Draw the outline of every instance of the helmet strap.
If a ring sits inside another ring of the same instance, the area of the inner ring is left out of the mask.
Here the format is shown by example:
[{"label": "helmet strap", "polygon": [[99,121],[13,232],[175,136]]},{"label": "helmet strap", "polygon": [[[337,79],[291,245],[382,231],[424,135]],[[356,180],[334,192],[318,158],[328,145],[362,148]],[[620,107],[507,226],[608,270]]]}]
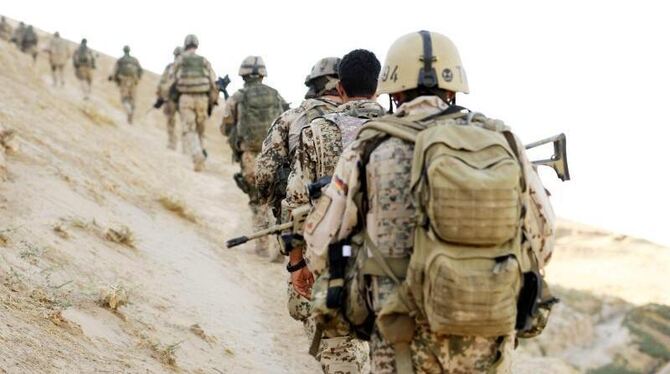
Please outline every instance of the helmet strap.
[{"label": "helmet strap", "polygon": [[436,87],[438,82],[437,79],[437,75],[433,66],[433,62],[434,58],[432,50],[432,40],[430,32],[422,30],[418,32],[421,35],[423,43],[423,57],[422,59],[424,64],[423,69],[420,70],[418,80],[418,85],[430,88]]}]

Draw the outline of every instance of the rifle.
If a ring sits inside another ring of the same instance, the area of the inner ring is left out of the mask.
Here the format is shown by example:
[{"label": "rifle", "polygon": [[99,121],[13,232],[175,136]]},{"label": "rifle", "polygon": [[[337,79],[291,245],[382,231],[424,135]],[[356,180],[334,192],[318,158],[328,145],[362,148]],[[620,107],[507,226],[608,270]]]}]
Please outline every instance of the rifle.
[{"label": "rifle", "polygon": [[227,91],[227,87],[231,82],[229,75],[226,74],[223,78],[219,77],[218,78],[216,82],[215,82],[219,91],[223,93],[226,100],[230,97]]},{"label": "rifle", "polygon": [[[231,239],[226,242],[226,247],[231,248],[261,237],[274,234],[281,234],[283,242],[289,243],[294,235],[302,235],[304,223],[308,214],[311,210],[311,204],[305,204],[292,210],[288,222],[282,223],[246,236],[242,236]],[[330,183],[331,176],[319,178],[316,182],[308,184],[307,189],[309,192],[310,199],[315,199],[319,197],[321,193],[321,189]],[[282,234],[283,232],[289,230],[291,232],[287,234]]]},{"label": "rifle", "polygon": [[531,162],[535,165],[541,165],[551,167],[556,173],[558,178],[562,181],[570,180],[570,177],[568,165],[567,154],[566,137],[564,133],[537,141],[529,144],[524,147],[527,149],[531,149],[549,143],[553,143],[554,151],[553,155],[548,159],[533,161]]},{"label": "rifle", "polygon": [[[280,234],[287,230],[291,230],[291,233],[282,235],[282,238],[285,242],[290,241],[293,235],[302,235],[304,222],[311,209],[311,204],[305,204],[293,210],[288,222],[276,225],[264,230],[259,231],[252,234],[231,239],[226,242],[226,247],[231,248],[261,237],[274,234]],[[565,134],[561,134],[534,142],[525,146],[526,149],[531,149],[549,143],[553,143],[554,147],[554,153],[549,159],[530,161],[535,165],[541,165],[551,167],[562,181],[570,180],[567,157],[566,138]],[[310,199],[314,200],[319,198],[323,187],[327,186],[331,180],[330,175],[319,179],[315,182],[307,185],[307,189]]]}]

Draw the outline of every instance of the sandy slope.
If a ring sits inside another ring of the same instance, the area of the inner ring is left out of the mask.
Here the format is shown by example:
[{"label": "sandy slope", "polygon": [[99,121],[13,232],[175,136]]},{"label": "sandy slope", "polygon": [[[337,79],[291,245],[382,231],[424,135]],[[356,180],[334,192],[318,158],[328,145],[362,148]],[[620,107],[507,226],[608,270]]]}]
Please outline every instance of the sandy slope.
[{"label": "sandy slope", "polygon": [[[162,113],[143,114],[151,104],[157,76],[147,73],[140,86],[137,124],[126,125],[115,86],[106,81],[113,59],[101,55],[91,101],[84,101],[68,65],[66,88],[52,88],[44,55],[34,67],[28,57],[18,53],[13,46],[0,41],[0,125],[16,130],[20,151],[7,155],[8,177],[0,186],[0,372],[163,372],[171,370],[201,373],[234,372],[318,372],[318,364],[306,354],[307,344],[300,325],[289,318],[285,310],[285,270],[255,256],[248,247],[235,250],[223,249],[223,240],[247,231],[249,216],[244,195],[233,185],[231,176],[236,170],[222,136],[217,133],[218,116],[209,123],[207,145],[210,157],[205,173],[193,173],[190,161],[180,153],[167,150]],[[602,367],[623,356],[639,361],[645,359],[629,349],[633,340],[621,322],[637,303],[670,303],[666,272],[670,265],[670,250],[640,240],[618,236],[572,223],[562,222],[554,258],[547,272],[551,283],[562,286],[563,303],[558,307],[544,336],[519,348],[515,369],[523,373],[566,373]],[[98,303],[100,292],[112,286],[127,290],[130,303],[113,312]],[[121,231],[127,227],[134,238],[134,248],[106,239],[109,228]],[[183,217],[169,211],[159,201],[163,197],[175,200],[188,211]],[[576,293],[574,289],[615,296],[621,299]]]},{"label": "sandy slope", "polygon": [[[319,368],[303,349],[292,349],[292,340],[307,346],[300,327],[284,314],[285,270],[249,254],[248,249],[224,250],[223,241],[248,226],[249,218],[244,197],[230,181],[235,168],[213,121],[208,132],[210,159],[206,173],[194,174],[187,157],[166,149],[162,114],[153,112],[131,127],[124,122],[115,86],[105,80],[111,69],[111,58],[101,56],[91,101],[83,101],[70,66],[66,71],[68,79],[65,89],[52,88],[44,55],[35,66],[12,46],[0,41],[0,124],[17,131],[21,148],[17,154],[7,156],[9,180],[0,185],[0,227],[5,243],[0,249],[0,339],[0,368],[10,372],[116,371],[120,370],[162,372],[167,367],[157,359],[169,357],[173,343],[177,369],[198,372],[313,372]],[[128,289],[130,303],[115,314],[96,304],[100,289],[119,284]],[[127,226],[135,236],[135,249],[104,240],[105,229]],[[196,217],[196,224],[173,214],[157,201],[163,197],[177,198]],[[139,114],[151,105],[157,76],[148,73],[140,85]],[[196,323],[204,330],[205,338],[195,335],[189,328]]]}]

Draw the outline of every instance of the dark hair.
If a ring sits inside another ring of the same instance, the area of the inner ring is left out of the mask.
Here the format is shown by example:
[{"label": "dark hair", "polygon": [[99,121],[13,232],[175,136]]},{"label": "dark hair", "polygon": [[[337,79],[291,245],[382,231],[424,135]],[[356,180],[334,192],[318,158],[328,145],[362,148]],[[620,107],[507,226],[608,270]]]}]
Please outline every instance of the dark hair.
[{"label": "dark hair", "polygon": [[339,65],[338,71],[341,84],[348,96],[357,97],[361,96],[366,97],[370,97],[374,95],[377,88],[378,78],[381,68],[380,63],[373,52],[362,49],[356,49],[346,54],[342,59]]}]

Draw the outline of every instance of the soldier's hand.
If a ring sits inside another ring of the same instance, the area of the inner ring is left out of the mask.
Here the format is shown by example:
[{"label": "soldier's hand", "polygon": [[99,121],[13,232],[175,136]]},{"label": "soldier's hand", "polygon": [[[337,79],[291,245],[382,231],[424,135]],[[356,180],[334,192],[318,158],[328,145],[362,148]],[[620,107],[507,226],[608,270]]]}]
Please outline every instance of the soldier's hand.
[{"label": "soldier's hand", "polygon": [[307,267],[305,267],[292,273],[291,274],[291,279],[294,290],[300,295],[307,299],[311,299],[311,290],[314,283],[314,277]]}]

